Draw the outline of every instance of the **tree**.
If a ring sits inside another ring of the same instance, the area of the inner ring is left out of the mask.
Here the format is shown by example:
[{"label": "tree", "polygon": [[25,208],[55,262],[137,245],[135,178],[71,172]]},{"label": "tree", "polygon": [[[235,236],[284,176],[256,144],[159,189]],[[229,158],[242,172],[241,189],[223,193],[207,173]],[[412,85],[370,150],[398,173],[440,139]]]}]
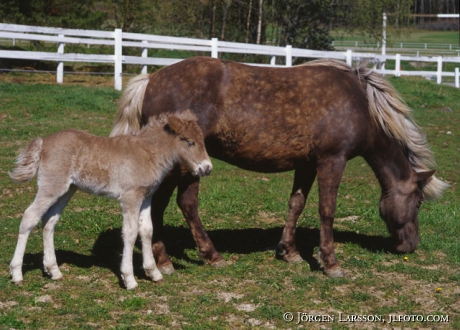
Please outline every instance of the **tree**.
[{"label": "tree", "polygon": [[105,13],[95,10],[94,4],[95,0],[79,0],[79,2],[63,0],[3,0],[0,5],[0,17],[2,17],[2,22],[9,23],[23,24],[69,28],[76,28],[89,29],[100,28],[105,21],[107,16]]},{"label": "tree", "polygon": [[402,29],[410,26],[412,19],[410,15],[412,11],[413,0],[336,0],[337,12],[335,25],[344,27],[347,32],[356,32],[380,41],[382,37],[382,25],[383,13],[386,13],[388,18],[387,26],[398,34]]},{"label": "tree", "polygon": [[276,44],[283,46],[289,44],[295,47],[314,49],[331,49],[332,39],[329,34],[331,23],[335,15],[334,10],[333,2],[313,0],[287,0],[283,1],[273,1],[267,10],[272,13],[272,19],[274,27],[274,36],[273,40],[276,40]]}]

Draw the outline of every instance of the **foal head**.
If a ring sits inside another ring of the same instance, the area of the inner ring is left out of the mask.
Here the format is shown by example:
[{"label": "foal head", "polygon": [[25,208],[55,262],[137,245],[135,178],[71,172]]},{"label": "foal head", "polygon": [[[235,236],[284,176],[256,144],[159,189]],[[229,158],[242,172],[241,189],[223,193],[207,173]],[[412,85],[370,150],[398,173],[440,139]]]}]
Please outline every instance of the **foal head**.
[{"label": "foal head", "polygon": [[212,170],[212,164],[205,148],[204,137],[202,131],[197,122],[197,118],[189,109],[184,112],[172,115],[162,114],[158,117],[150,117],[148,125],[157,129],[157,125],[162,126],[162,130],[168,135],[168,138],[173,139],[173,148],[178,161],[194,176],[205,176],[210,174]]},{"label": "foal head", "polygon": [[379,207],[380,214],[386,223],[389,233],[393,236],[396,251],[403,253],[413,252],[417,247],[419,243],[418,224],[418,212],[424,197],[423,189],[435,172],[434,170],[431,171],[417,172],[411,171],[411,177],[403,183],[396,186],[392,190],[382,194]]}]

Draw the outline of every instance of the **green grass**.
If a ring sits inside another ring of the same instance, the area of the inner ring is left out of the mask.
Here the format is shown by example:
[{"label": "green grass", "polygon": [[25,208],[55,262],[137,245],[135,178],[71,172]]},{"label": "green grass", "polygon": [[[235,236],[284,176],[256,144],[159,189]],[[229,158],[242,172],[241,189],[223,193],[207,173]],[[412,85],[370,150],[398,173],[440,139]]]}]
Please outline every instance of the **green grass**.
[{"label": "green grass", "polygon": [[[121,212],[115,201],[77,193],[66,209],[56,230],[55,241],[58,261],[64,278],[56,283],[43,275],[41,229],[36,227],[29,240],[24,261],[24,286],[18,287],[9,282],[8,266],[13,254],[22,213],[34,198],[36,184],[15,185],[8,180],[7,171],[12,169],[16,152],[35,136],[48,134],[66,128],[78,128],[100,135],[108,135],[113,122],[119,93],[110,88],[55,85],[0,83],[0,232],[2,253],[0,257],[0,329],[58,329],[64,325],[73,329],[107,328],[124,329],[139,328],[228,329],[248,327],[295,328],[298,312],[313,315],[332,315],[335,319],[332,323],[302,322],[303,327],[343,329],[353,326],[384,327],[379,323],[346,323],[338,321],[339,315],[376,314],[388,319],[389,314],[449,315],[449,323],[407,322],[383,325],[408,328],[460,329],[460,239],[460,193],[458,187],[460,160],[460,91],[450,87],[437,85],[423,79],[409,78],[389,79],[414,110],[414,117],[426,133],[438,164],[438,176],[452,184],[442,199],[423,204],[419,216],[421,245],[405,262],[404,256],[389,252],[390,240],[378,211],[380,188],[370,169],[360,157],[349,162],[340,187],[335,232],[337,257],[348,276],[342,279],[327,278],[319,269],[315,261],[319,236],[318,197],[316,183],[299,222],[297,242],[306,263],[288,264],[275,259],[274,250],[282,232],[292,180],[292,173],[264,174],[244,171],[214,159],[215,170],[211,176],[202,180],[200,192],[200,214],[204,226],[218,250],[229,263],[227,267],[215,269],[200,260],[193,239],[177,206],[172,202],[166,211],[165,244],[177,271],[158,284],[151,283],[143,274],[140,250],[136,248],[134,262],[139,288],[131,293],[120,287],[119,270],[121,248]],[[285,312],[294,312],[295,319],[289,324],[282,319]]]}]

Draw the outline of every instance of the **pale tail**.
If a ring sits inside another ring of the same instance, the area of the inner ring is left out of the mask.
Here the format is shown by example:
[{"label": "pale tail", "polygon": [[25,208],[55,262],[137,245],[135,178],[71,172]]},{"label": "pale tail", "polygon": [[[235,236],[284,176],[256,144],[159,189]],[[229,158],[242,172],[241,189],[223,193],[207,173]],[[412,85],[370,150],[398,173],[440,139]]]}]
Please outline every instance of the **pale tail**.
[{"label": "pale tail", "polygon": [[39,167],[40,163],[41,155],[43,140],[42,138],[36,138],[30,142],[22,152],[18,155],[16,162],[16,166],[13,172],[8,173],[11,180],[17,183],[21,183],[29,181],[35,176]]},{"label": "pale tail", "polygon": [[115,124],[111,132],[110,136],[124,135],[135,134],[140,131],[141,125],[141,120],[142,108],[145,92],[150,79],[150,74],[141,74],[131,79],[121,97],[118,108]]},{"label": "pale tail", "polygon": [[[376,122],[382,127],[386,134],[397,140],[406,151],[410,163],[412,167],[416,172],[425,171],[435,166],[435,161],[432,153],[427,144],[425,136],[413,120],[411,110],[405,103],[391,84],[384,78],[370,69],[363,67],[354,69],[342,62],[334,60],[318,60],[309,62],[305,65],[313,65],[331,66],[346,72],[354,71],[360,80],[365,82],[365,89],[369,103],[369,111]],[[433,176],[429,180],[423,191],[426,199],[439,198],[450,185]]]}]

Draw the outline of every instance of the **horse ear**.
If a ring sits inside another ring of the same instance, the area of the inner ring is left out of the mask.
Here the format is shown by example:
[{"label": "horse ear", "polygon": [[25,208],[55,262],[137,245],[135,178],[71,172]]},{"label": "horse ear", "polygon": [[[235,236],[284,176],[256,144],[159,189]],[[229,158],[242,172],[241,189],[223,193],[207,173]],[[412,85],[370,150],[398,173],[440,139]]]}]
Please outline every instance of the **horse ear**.
[{"label": "horse ear", "polygon": [[429,179],[435,174],[436,170],[428,170],[430,171],[417,172],[416,175],[416,181],[423,187],[425,186],[428,180]]},{"label": "horse ear", "polygon": [[183,122],[178,118],[174,116],[168,116],[167,118],[167,122],[164,128],[168,133],[176,135],[180,134],[182,130]]}]

